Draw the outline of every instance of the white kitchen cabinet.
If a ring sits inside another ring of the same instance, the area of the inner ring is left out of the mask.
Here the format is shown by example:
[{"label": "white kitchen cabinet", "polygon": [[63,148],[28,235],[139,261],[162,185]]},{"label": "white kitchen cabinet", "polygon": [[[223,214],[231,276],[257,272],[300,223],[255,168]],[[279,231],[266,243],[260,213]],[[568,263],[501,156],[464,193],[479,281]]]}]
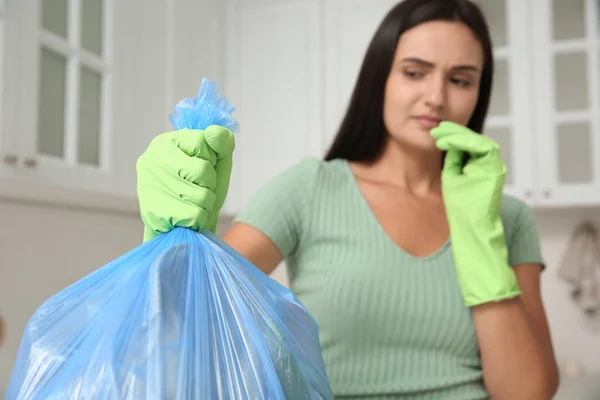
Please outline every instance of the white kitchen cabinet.
[{"label": "white kitchen cabinet", "polygon": [[496,69],[492,102],[484,133],[497,140],[508,168],[506,192],[522,199],[536,208],[549,207],[597,206],[600,202],[600,11],[597,0],[538,0],[529,2],[516,0],[477,0],[488,20],[495,49]]},{"label": "white kitchen cabinet", "polygon": [[505,186],[505,193],[518,197],[530,204],[535,200],[534,181],[535,164],[531,155],[534,138],[532,125],[530,76],[525,72],[531,69],[529,58],[530,44],[523,36],[528,31],[529,23],[526,2],[515,0],[477,0],[488,22],[495,56],[493,90],[487,118],[483,133],[491,137],[499,143],[502,155],[507,167]]},{"label": "white kitchen cabinet", "polygon": [[3,116],[5,137],[10,137],[4,159],[13,178],[36,185],[48,183],[108,193],[116,192],[120,166],[117,148],[112,137],[114,132],[115,88],[123,79],[122,71],[115,67],[114,55],[121,52],[112,39],[114,32],[120,33],[112,0],[71,1],[63,0],[13,2],[5,19],[7,24],[5,58],[6,72],[4,76],[6,111]]},{"label": "white kitchen cabinet", "polygon": [[0,176],[3,188],[2,193],[17,198],[21,195],[42,199],[50,197],[77,205],[95,199],[98,206],[112,207],[120,201],[128,208],[136,207],[135,161],[156,135],[171,129],[167,116],[179,100],[196,94],[203,77],[223,82],[224,32],[224,5],[218,0],[209,0],[192,2],[181,0],[134,0],[123,2],[112,0],[28,0],[12,2],[2,20],[5,25],[2,74],[3,98],[0,137]]},{"label": "white kitchen cabinet", "polygon": [[6,61],[8,52],[14,47],[14,44],[7,40],[7,33],[12,30],[15,23],[14,18],[8,19],[6,6],[3,3],[3,9],[0,18],[0,114],[0,178],[7,176],[8,172],[7,166],[12,165],[12,160],[14,156],[14,152],[13,135],[9,135],[6,128],[6,120],[11,118],[14,113],[14,104],[9,103],[7,92],[9,86],[4,76],[8,74],[10,65]]},{"label": "white kitchen cabinet", "polygon": [[561,206],[600,205],[600,6],[596,0],[546,0],[532,2],[531,9],[532,68],[530,74],[535,91],[535,97],[532,109],[535,119],[536,150],[539,182],[536,203],[542,206]]}]

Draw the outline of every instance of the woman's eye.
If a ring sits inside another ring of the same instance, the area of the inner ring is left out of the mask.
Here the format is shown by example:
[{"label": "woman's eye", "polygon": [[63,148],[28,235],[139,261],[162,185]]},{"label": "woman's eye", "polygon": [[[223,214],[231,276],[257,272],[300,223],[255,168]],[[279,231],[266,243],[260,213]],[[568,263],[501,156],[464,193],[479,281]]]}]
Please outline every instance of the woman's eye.
[{"label": "woman's eye", "polygon": [[463,79],[459,78],[452,78],[451,81],[452,83],[462,87],[466,87],[470,86],[471,82],[468,80]]},{"label": "woman's eye", "polygon": [[409,78],[414,79],[422,77],[424,75],[420,72],[416,71],[404,71],[405,76],[406,76]]}]

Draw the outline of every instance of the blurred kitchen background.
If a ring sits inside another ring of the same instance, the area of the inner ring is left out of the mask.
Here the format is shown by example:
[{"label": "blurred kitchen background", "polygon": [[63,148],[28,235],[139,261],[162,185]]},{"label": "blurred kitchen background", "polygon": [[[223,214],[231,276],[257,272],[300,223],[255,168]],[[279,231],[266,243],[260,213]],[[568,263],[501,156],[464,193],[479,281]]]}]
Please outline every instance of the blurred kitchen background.
[{"label": "blurred kitchen background", "polygon": [[[222,216],[221,233],[256,190],[274,175],[308,155],[322,156],[337,129],[367,43],[382,17],[397,2],[387,0],[0,0],[0,315],[5,329],[0,344],[0,396],[7,384],[25,322],[45,298],[141,243],[143,231],[137,208],[135,162],[154,136],[170,129],[167,116],[179,99],[195,95],[203,76],[217,81],[235,107],[240,126],[230,193]],[[526,201],[535,211],[547,268],[543,275],[543,293],[563,378],[560,399],[600,399],[600,242],[595,228],[600,225],[600,2],[596,0],[479,0],[492,29],[496,58],[495,92],[485,133],[499,141],[509,170],[506,191]],[[274,279],[287,283],[284,264],[274,273]]]}]

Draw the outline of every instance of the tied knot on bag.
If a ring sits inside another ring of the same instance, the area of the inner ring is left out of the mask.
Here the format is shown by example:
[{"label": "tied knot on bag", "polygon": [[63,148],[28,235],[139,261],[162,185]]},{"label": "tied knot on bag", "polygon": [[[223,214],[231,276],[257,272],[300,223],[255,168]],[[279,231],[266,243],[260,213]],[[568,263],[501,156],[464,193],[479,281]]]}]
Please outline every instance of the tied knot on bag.
[{"label": "tied knot on bag", "polygon": [[571,293],[571,297],[587,317],[592,318],[600,317],[600,242],[598,236],[598,230],[592,222],[585,221],[577,226],[572,235],[569,245],[561,263],[558,273],[560,277],[572,285]]}]

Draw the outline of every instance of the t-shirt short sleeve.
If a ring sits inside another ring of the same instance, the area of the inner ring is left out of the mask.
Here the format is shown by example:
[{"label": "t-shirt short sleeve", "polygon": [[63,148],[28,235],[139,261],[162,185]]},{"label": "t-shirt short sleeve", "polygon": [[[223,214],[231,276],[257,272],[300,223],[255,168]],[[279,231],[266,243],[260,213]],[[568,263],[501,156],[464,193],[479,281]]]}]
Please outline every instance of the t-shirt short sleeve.
[{"label": "t-shirt short sleeve", "polygon": [[309,157],[285,170],[260,189],[243,208],[240,214],[236,217],[235,221],[247,224],[259,230],[272,240],[279,249],[284,259],[292,255],[297,248],[308,225],[311,202],[314,197],[314,191],[321,164],[316,158]]},{"label": "t-shirt short sleeve", "polygon": [[501,212],[504,225],[506,242],[509,254],[509,262],[513,266],[526,263],[538,263],[544,268],[545,264],[541,252],[538,232],[534,215],[530,208],[520,200],[512,197],[505,196],[503,200],[502,208]]}]

